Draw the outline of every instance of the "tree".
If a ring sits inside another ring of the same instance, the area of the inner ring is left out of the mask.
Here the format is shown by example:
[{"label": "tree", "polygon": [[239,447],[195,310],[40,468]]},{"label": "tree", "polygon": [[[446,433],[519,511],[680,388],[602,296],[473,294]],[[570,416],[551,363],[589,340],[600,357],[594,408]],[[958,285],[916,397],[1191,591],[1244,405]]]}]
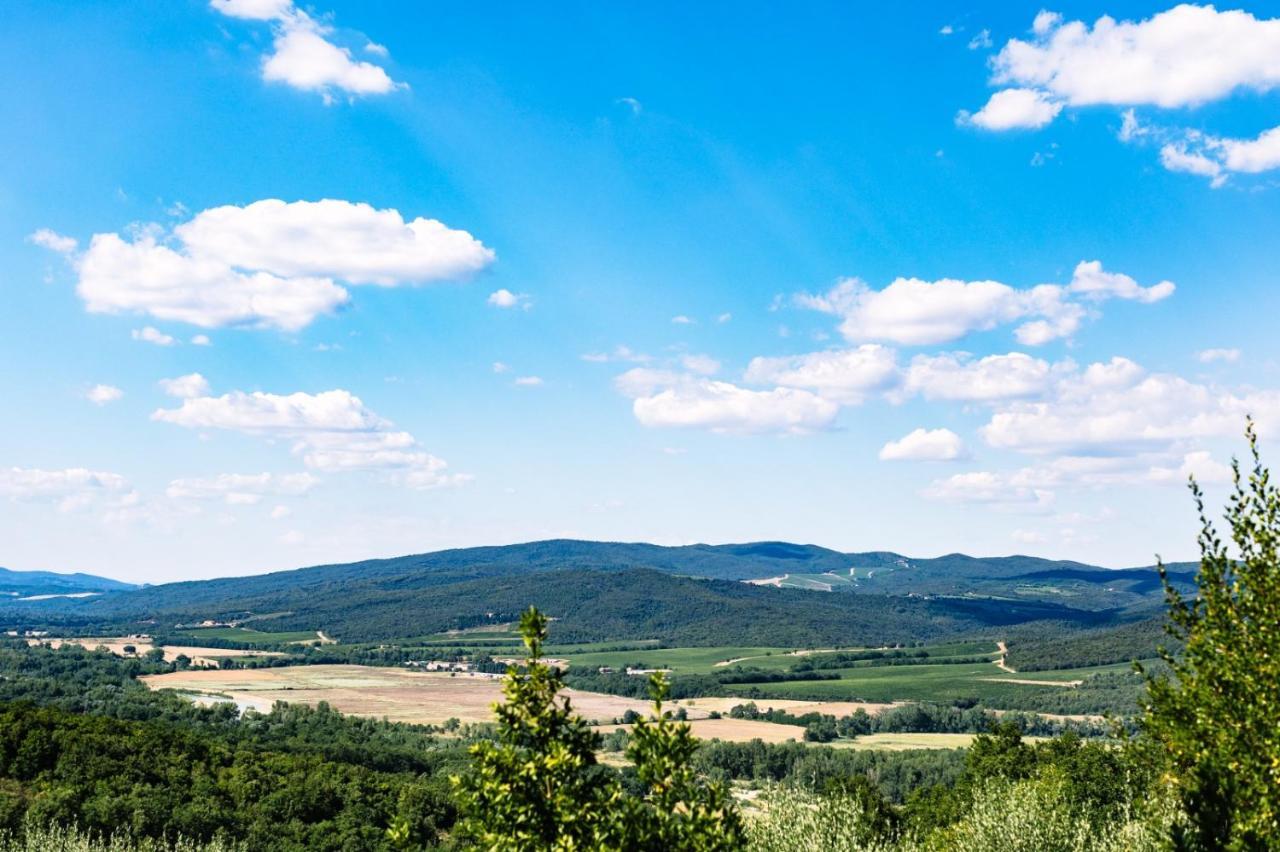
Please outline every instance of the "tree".
[{"label": "tree", "polygon": [[568,697],[561,697],[563,672],[542,662],[541,651],[547,635],[547,618],[532,607],[521,615],[520,630],[529,655],[523,672],[510,666],[503,684],[504,702],[496,705],[498,741],[478,743],[471,749],[475,764],[471,773],[457,780],[460,807],[464,813],[461,831],[484,848],[496,850],[582,850],[616,848],[607,815],[619,806],[621,791],[597,764],[595,754],[601,738],[573,713]]},{"label": "tree", "polygon": [[727,788],[719,784],[709,784],[699,778],[692,767],[692,758],[699,745],[688,724],[675,719],[661,706],[670,689],[665,676],[660,671],[650,676],[650,692],[654,706],[652,718],[636,720],[626,756],[635,764],[638,778],[647,790],[644,800],[632,804],[628,828],[628,848],[652,850],[729,850],[745,846],[745,830]]},{"label": "tree", "polygon": [[460,833],[476,844],[489,850],[692,850],[708,852],[741,848],[745,841],[740,818],[725,787],[700,780],[690,765],[698,744],[687,725],[675,720],[661,707],[669,686],[659,673],[650,679],[655,716],[636,720],[627,754],[634,763],[643,793],[628,796],[615,773],[595,761],[603,739],[572,711],[569,699],[561,694],[564,673],[542,662],[541,653],[547,634],[547,618],[532,607],[521,616],[520,631],[529,654],[523,670],[509,666],[503,688],[505,701],[497,705],[497,739],[472,746],[473,765],[469,774],[454,779],[463,818]]},{"label": "tree", "polygon": [[1247,478],[1233,459],[1234,485],[1226,513],[1234,556],[1205,513],[1203,493],[1194,479],[1190,483],[1201,522],[1199,541],[1201,556],[1196,597],[1188,602],[1173,588],[1161,564],[1169,612],[1169,633],[1186,644],[1180,657],[1161,651],[1174,676],[1149,679],[1144,728],[1163,746],[1172,763],[1171,781],[1176,784],[1191,826],[1174,830],[1177,849],[1263,849],[1280,834],[1280,511],[1280,493],[1261,461],[1253,420],[1245,427],[1253,464]]}]

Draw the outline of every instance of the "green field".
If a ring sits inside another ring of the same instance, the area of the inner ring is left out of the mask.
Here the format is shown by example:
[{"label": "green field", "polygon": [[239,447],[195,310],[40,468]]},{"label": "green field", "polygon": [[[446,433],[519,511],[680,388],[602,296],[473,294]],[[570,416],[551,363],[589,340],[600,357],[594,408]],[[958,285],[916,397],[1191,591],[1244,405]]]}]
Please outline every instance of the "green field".
[{"label": "green field", "polygon": [[[818,661],[830,656],[831,649],[798,649],[791,647],[720,646],[701,648],[667,648],[586,653],[580,649],[550,649],[548,655],[566,657],[572,666],[595,667],[606,666],[620,669],[629,666],[645,668],[670,668],[674,674],[705,674],[739,667],[783,671],[805,661]],[[918,650],[928,652],[930,659],[944,660],[954,657],[970,657],[976,655],[991,655],[993,659],[997,651],[994,643],[984,641],[947,643],[905,650],[908,654]],[[862,661],[849,666],[859,668],[875,665],[879,661]],[[729,660],[737,661],[731,666],[716,665]],[[999,675],[999,670],[990,665],[989,670]],[[851,648],[838,650],[854,651],[867,650]]]},{"label": "green field", "polygon": [[780,587],[822,591],[833,591],[852,588],[855,584],[849,575],[826,573],[824,574],[789,574],[778,583]]},{"label": "green field", "polygon": [[629,666],[638,666],[644,668],[670,668],[674,674],[704,674],[724,668],[714,664],[728,660],[751,656],[750,665],[758,665],[762,668],[786,668],[798,662],[799,658],[786,656],[792,649],[784,648],[718,646],[703,648],[671,648],[570,654],[566,655],[572,666],[597,667],[606,666],[620,669]]},{"label": "green field", "polygon": [[197,628],[180,631],[181,636],[188,637],[197,642],[203,639],[210,639],[250,643],[275,644],[318,641],[318,637],[315,631],[274,632],[260,631],[242,627],[214,627],[210,628]]},{"label": "green field", "polygon": [[[1083,679],[1095,674],[1131,671],[1128,663],[1086,668],[1009,674],[990,664],[976,663],[907,665],[867,665],[838,669],[841,680],[760,684],[752,687],[762,694],[819,700],[861,700],[877,702],[903,700],[949,701],[967,698],[976,698],[987,701],[1023,695],[1030,691],[1070,689],[1069,682]],[[1026,683],[1018,681],[1053,681],[1063,685]]]}]

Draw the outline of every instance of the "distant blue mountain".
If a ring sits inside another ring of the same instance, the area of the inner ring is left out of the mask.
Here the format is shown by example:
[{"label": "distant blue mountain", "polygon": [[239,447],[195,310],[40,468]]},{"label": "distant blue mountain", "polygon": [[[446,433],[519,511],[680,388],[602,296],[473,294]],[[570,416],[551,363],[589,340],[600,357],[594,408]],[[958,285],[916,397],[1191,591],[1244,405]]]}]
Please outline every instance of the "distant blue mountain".
[{"label": "distant blue mountain", "polygon": [[137,590],[140,586],[82,573],[71,573],[67,574],[43,571],[17,571],[0,567],[0,603],[16,601],[30,602],[31,598],[55,600],[71,596],[96,595]]}]

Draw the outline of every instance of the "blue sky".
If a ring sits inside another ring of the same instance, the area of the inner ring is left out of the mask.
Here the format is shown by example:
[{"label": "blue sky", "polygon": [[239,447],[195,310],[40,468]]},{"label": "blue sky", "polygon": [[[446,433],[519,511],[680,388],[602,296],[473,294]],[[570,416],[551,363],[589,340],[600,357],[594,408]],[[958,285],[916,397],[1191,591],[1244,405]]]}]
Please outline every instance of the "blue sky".
[{"label": "blue sky", "polygon": [[1120,566],[1193,555],[1195,525],[1184,476],[1195,471],[1218,500],[1248,410],[1268,437],[1280,410],[1275,334],[1280,158],[1280,4],[1253,3],[1241,10],[1107,3],[983,8],[928,4],[906,14],[834,3],[782,9],[764,4],[565,4],[557,9],[411,3],[294,5],[284,0],[8,3],[0,14],[0,112],[9,154],[0,161],[0,394],[0,564],[19,569],[85,570],[150,582],[556,536],[677,543],[780,539],[911,554],[1023,552]]}]

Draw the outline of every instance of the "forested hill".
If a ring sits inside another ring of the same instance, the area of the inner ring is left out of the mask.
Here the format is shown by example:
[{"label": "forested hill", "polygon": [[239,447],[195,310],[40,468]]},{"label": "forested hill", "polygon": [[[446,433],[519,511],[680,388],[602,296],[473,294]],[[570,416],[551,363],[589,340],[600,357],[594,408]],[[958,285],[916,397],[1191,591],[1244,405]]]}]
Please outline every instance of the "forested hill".
[{"label": "forested hill", "polygon": [[29,597],[114,592],[138,589],[135,585],[82,573],[65,574],[46,571],[16,571],[0,567],[0,596],[20,599]]},{"label": "forested hill", "polygon": [[[382,640],[506,620],[531,603],[562,619],[558,631],[583,639],[644,637],[686,642],[809,642],[921,640],[992,625],[1047,619],[1080,624],[1103,624],[1151,612],[1160,602],[1159,578],[1153,568],[1114,571],[1074,562],[1060,562],[1020,556],[986,559],[957,555],[919,560],[885,552],[845,554],[821,547],[777,542],[679,547],[557,540],[498,547],[471,548],[234,578],[169,584],[68,602],[27,605],[31,617],[82,626],[119,626],[153,618],[160,626],[202,620],[270,616],[272,629],[321,629],[349,640]],[[753,585],[739,581],[786,578],[845,578],[800,588],[830,588],[833,593]],[[18,603],[8,603],[10,617],[23,617]]]}]

